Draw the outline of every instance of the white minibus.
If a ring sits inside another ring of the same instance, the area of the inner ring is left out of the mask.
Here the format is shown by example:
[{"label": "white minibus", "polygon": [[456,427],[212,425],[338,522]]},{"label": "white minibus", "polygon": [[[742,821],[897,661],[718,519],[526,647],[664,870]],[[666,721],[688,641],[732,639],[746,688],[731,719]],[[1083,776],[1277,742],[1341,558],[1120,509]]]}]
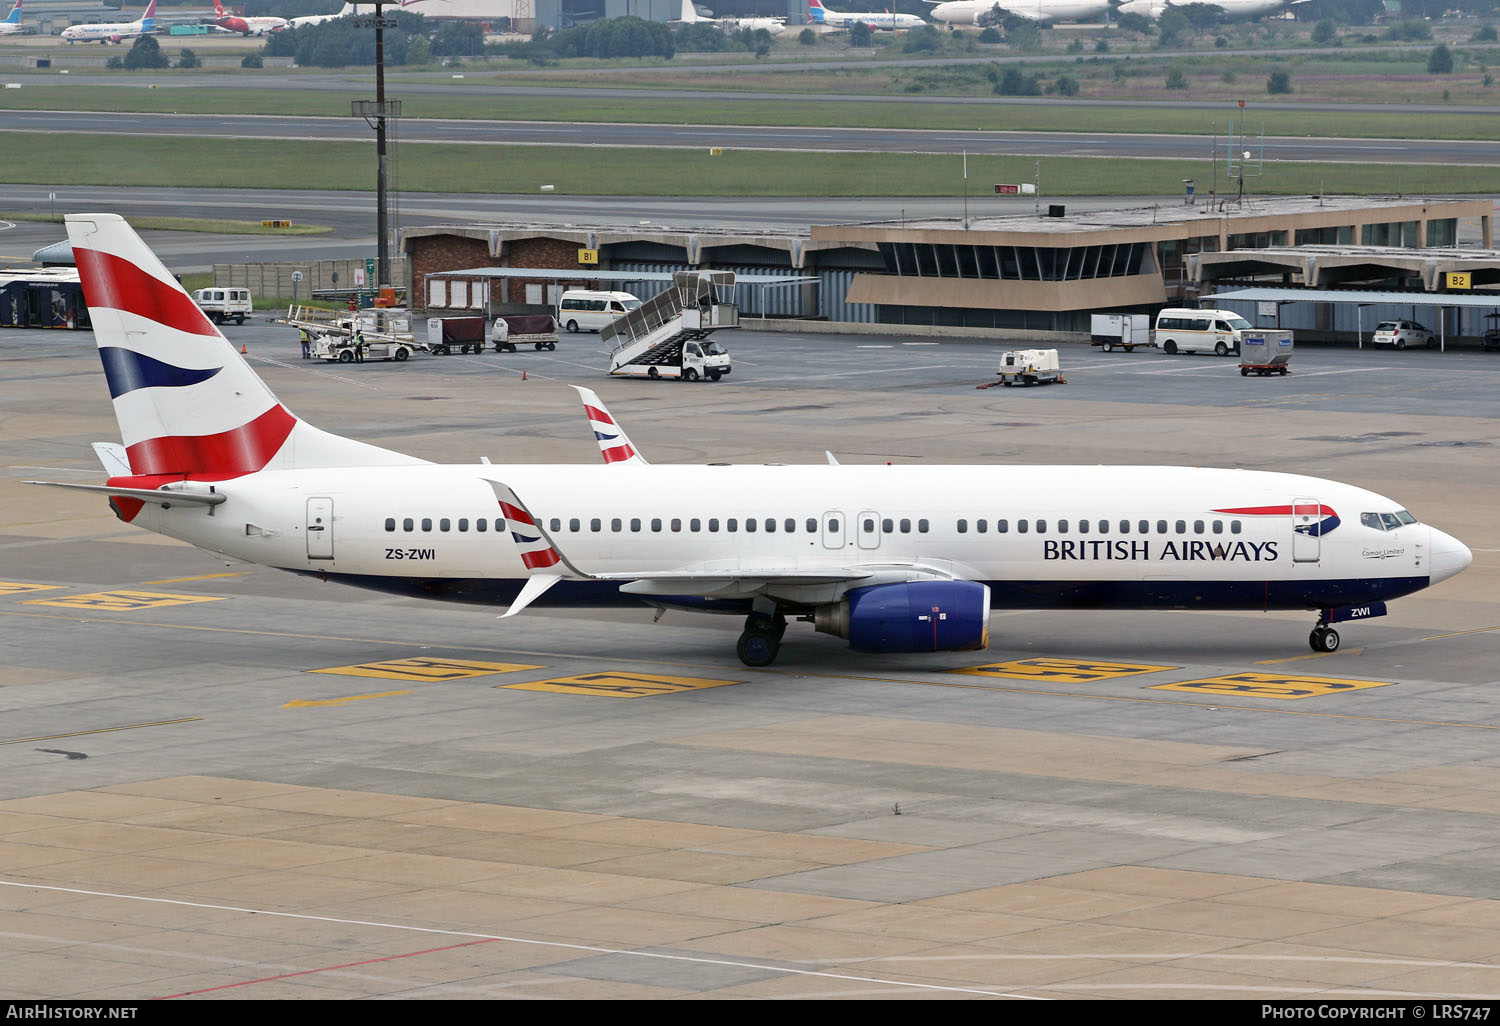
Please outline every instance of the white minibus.
[{"label": "white minibus", "polygon": [[640,307],[641,301],[629,293],[612,291],[566,290],[560,298],[557,315],[557,324],[571,333],[582,331],[598,332],[618,318]]},{"label": "white minibus", "polygon": [[1240,353],[1241,333],[1255,330],[1249,322],[1233,311],[1209,309],[1203,310],[1168,308],[1158,312],[1152,344],[1170,355],[1178,353],[1209,352],[1222,356]]}]

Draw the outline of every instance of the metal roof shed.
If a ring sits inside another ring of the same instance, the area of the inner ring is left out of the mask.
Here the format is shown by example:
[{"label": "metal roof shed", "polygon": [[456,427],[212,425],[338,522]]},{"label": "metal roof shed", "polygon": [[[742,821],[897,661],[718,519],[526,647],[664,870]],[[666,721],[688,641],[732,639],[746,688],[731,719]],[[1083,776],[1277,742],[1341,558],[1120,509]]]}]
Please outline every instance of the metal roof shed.
[{"label": "metal roof shed", "polygon": [[[1367,306],[1382,304],[1445,308],[1488,309],[1500,312],[1500,294],[1461,295],[1452,293],[1424,293],[1366,290],[1331,290],[1261,287],[1223,291],[1204,298],[1214,300],[1235,300],[1249,302],[1317,302],[1355,304],[1358,312]],[[1443,321],[1440,315],[1439,320],[1440,349],[1445,349],[1446,340]],[[1357,327],[1358,343],[1362,349],[1362,323]]]}]

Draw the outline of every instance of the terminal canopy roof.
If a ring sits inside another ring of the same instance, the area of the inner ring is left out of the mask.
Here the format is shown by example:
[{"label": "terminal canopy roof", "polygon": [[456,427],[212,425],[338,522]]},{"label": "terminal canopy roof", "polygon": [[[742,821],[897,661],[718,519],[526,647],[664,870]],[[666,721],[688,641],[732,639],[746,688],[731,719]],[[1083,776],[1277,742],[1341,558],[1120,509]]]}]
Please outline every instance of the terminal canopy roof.
[{"label": "terminal canopy roof", "polygon": [[1385,304],[1432,307],[1459,307],[1500,308],[1500,294],[1429,293],[1419,292],[1311,289],[1259,287],[1252,287],[1220,292],[1204,298],[1249,301],[1355,303],[1360,305]]},{"label": "terminal canopy roof", "polygon": [[[607,282],[674,281],[674,272],[615,271],[582,269],[528,268],[494,266],[431,273],[426,278],[502,278],[543,280],[564,279],[583,279]],[[795,275],[743,273],[735,272],[735,284],[752,285],[786,285],[819,282],[821,278]],[[713,268],[702,268],[697,270],[709,271]]]}]

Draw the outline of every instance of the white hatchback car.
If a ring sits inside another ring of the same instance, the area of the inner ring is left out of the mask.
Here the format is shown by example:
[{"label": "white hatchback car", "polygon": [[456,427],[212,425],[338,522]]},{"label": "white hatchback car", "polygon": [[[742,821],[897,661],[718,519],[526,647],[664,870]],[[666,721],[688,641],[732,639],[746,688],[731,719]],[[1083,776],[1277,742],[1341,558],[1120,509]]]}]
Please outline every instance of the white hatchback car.
[{"label": "white hatchback car", "polygon": [[1402,320],[1381,322],[1377,326],[1371,340],[1374,345],[1391,345],[1398,349],[1403,349],[1409,346],[1417,346],[1432,347],[1436,338],[1433,332],[1413,321]]}]

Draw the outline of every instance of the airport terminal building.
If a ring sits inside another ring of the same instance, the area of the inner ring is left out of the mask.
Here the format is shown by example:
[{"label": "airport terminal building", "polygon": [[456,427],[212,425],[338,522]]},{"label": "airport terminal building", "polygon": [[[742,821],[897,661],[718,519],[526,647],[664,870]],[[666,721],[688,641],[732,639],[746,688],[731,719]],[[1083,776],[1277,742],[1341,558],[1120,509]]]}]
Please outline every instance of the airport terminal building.
[{"label": "airport terminal building", "polygon": [[[743,287],[737,297],[744,316],[945,329],[957,334],[1003,332],[1086,333],[1094,312],[1152,312],[1168,305],[1190,305],[1228,283],[1427,292],[1448,281],[1428,268],[1427,253],[1466,265],[1470,293],[1500,292],[1500,254],[1493,253],[1493,202],[1487,199],[1335,197],[1271,197],[1240,204],[1175,202],[1121,209],[1074,211],[1061,202],[971,218],[904,220],[810,226],[806,231],[499,224],[436,225],[403,229],[401,245],[408,264],[411,304],[435,310],[543,308],[563,286],[620,288],[645,298],[665,288],[661,281],[631,280],[631,272],[658,276],[685,269],[726,269],[780,283]],[[1308,268],[1289,257],[1306,247],[1336,248],[1345,259],[1325,258],[1329,278],[1308,277]],[[1454,256],[1461,235],[1482,248]],[[503,276],[505,267],[518,269],[514,280]]]}]

